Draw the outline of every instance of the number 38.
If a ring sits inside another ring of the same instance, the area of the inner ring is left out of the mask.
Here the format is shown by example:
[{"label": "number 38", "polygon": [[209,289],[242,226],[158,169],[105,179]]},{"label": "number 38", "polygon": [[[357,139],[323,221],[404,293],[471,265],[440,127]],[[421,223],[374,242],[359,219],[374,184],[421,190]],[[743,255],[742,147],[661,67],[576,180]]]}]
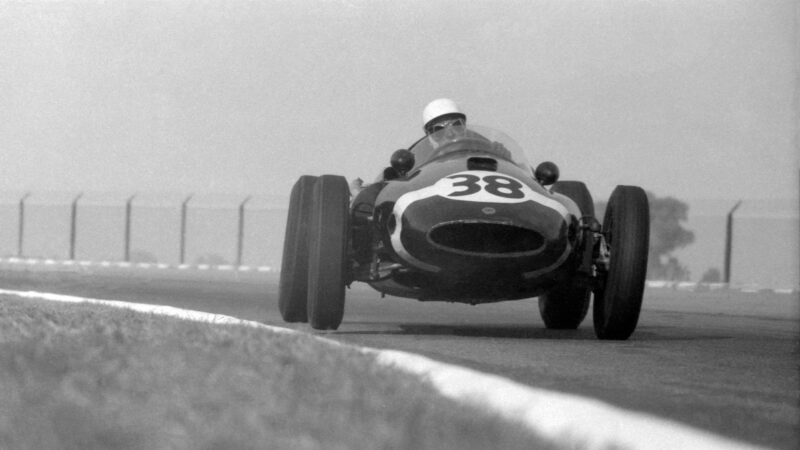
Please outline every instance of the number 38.
[{"label": "number 38", "polygon": [[[491,194],[496,196],[513,199],[519,199],[524,197],[523,184],[514,179],[498,175],[489,175],[481,177],[469,174],[459,174],[448,177],[448,178],[459,181],[453,183],[453,187],[462,188],[464,189],[455,191],[449,194],[450,197],[458,197],[471,195],[480,192],[482,189]],[[483,186],[479,183],[483,181]]]}]

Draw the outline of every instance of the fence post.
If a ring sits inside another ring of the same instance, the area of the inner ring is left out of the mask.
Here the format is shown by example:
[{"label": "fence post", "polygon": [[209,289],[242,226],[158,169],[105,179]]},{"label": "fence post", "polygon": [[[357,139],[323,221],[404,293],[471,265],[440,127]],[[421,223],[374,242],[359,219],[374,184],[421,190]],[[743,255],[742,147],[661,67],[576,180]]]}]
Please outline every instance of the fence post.
[{"label": "fence post", "polygon": [[242,263],[243,247],[244,229],[244,225],[245,205],[251,198],[251,196],[247,196],[241,203],[239,206],[238,234],[237,239],[237,250],[236,265],[241,267]]},{"label": "fence post", "polygon": [[132,203],[137,194],[134,194],[127,199],[126,204],[125,216],[124,255],[124,262],[130,262],[130,253],[131,231]]},{"label": "fence post", "polygon": [[731,267],[732,245],[733,214],[738,209],[742,202],[740,199],[730,211],[727,216],[725,250],[724,273],[724,277],[723,281],[726,283],[730,282]]},{"label": "fence post", "polygon": [[77,208],[79,199],[84,195],[81,191],[74,199],[71,206],[71,219],[70,238],[70,242],[69,259],[74,261],[75,257],[76,238],[77,230],[76,228],[77,224]]},{"label": "fence post", "polygon": [[19,202],[18,234],[18,245],[17,256],[22,258],[23,254],[23,246],[24,226],[25,212],[24,214],[25,204],[25,200],[32,195],[29,191],[22,196]]},{"label": "fence post", "polygon": [[194,195],[191,194],[183,201],[181,211],[181,219],[180,242],[180,258],[179,263],[184,265],[185,259],[185,252],[186,230],[188,203]]}]

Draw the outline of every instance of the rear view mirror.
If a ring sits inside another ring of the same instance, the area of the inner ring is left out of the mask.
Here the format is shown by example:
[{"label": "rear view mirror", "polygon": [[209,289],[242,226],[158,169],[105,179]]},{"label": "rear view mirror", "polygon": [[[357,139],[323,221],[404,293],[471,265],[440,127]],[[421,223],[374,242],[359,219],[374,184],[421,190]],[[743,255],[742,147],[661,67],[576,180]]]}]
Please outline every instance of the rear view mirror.
[{"label": "rear view mirror", "polygon": [[560,175],[558,166],[551,162],[547,161],[539,164],[535,170],[534,175],[535,178],[541,185],[546,186],[554,184],[558,180]]},{"label": "rear view mirror", "polygon": [[395,169],[400,176],[403,176],[414,167],[415,159],[414,154],[408,150],[404,149],[401,149],[394,152],[391,156],[390,163],[391,167]]}]

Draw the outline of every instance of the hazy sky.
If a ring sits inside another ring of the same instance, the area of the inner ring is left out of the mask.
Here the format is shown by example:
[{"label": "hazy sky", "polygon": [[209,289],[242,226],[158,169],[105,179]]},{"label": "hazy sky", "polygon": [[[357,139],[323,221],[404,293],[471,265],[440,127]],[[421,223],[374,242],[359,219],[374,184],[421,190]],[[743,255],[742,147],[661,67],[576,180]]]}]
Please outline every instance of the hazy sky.
[{"label": "hazy sky", "polygon": [[461,103],[471,122],[501,128],[526,148],[531,161],[552,160],[561,166],[562,178],[584,180],[597,198],[606,198],[615,184],[637,184],[658,194],[685,198],[798,197],[798,3],[792,0],[656,1],[415,1],[305,0],[252,2],[0,2],[0,190],[149,191],[286,194],[299,175],[331,173],[371,180],[385,166],[392,151],[409,145],[421,135],[421,110],[430,99],[447,96]]}]

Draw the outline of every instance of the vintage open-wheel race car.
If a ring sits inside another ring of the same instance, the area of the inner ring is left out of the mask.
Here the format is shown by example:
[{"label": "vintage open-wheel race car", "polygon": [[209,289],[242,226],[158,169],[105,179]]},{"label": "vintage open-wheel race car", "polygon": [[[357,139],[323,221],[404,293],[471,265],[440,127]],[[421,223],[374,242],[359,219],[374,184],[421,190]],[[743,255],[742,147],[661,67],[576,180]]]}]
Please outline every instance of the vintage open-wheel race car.
[{"label": "vintage open-wheel race car", "polygon": [[289,322],[309,322],[314,329],[338,329],[344,316],[345,288],[355,281],[366,283],[383,294],[429,301],[445,301],[475,304],[538,297],[540,313],[547,328],[576,329],[587,315],[592,295],[594,329],[599,339],[627,339],[636,328],[641,308],[647,265],[650,221],[647,196],[639,186],[617,186],[610,196],[602,222],[595,218],[593,198],[583,182],[560,180],[557,165],[544,161],[533,171],[519,145],[502,132],[483,126],[450,127],[420,139],[407,150],[397,150],[378,181],[353,194],[345,177],[333,175],[303,176],[294,184],[290,199],[279,289],[279,306],[283,319]]}]

